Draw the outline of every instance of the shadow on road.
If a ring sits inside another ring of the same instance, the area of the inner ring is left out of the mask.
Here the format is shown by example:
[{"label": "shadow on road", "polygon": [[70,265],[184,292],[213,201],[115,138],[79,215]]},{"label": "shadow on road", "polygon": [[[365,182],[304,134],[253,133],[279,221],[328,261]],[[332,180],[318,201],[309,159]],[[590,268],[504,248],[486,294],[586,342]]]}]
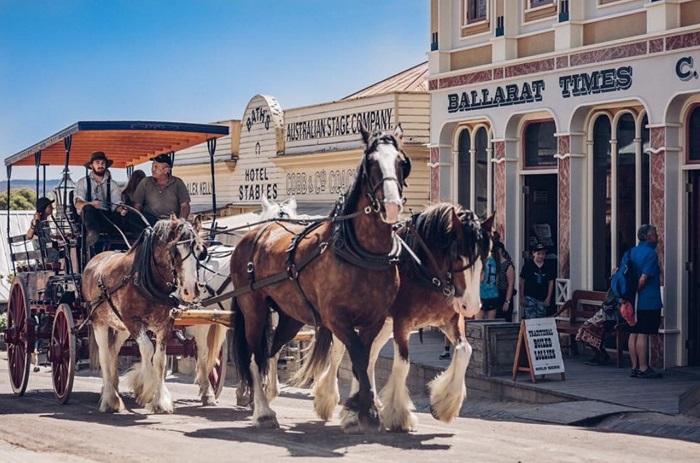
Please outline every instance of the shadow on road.
[{"label": "shadow on road", "polygon": [[247,443],[254,442],[279,447],[286,448],[291,456],[298,457],[344,457],[349,448],[360,445],[377,444],[393,448],[408,450],[447,450],[451,448],[450,444],[434,443],[428,442],[437,439],[449,439],[455,435],[451,433],[425,434],[409,434],[384,432],[368,434],[345,434],[338,425],[328,425],[321,421],[313,421],[282,427],[276,430],[261,430],[253,426],[242,428],[219,428],[201,429],[183,434],[188,437],[226,440],[224,441]]}]

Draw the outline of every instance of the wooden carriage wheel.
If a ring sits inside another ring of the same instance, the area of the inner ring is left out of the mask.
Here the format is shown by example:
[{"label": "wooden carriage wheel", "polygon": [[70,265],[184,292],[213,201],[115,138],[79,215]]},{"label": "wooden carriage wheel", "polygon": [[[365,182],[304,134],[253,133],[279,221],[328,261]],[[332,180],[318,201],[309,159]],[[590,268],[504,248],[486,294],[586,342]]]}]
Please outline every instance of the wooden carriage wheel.
[{"label": "wooden carriage wheel", "polygon": [[12,283],[8,306],[8,312],[6,338],[8,353],[8,367],[11,387],[15,395],[22,396],[25,392],[28,381],[34,338],[34,327],[30,312],[25,286],[20,278],[15,277]]},{"label": "wooden carriage wheel", "polygon": [[221,348],[217,361],[209,375],[209,381],[217,400],[222,392],[225,381],[228,352],[228,342],[224,342]]},{"label": "wooden carriage wheel", "polygon": [[49,352],[52,368],[52,376],[54,391],[56,398],[62,405],[68,401],[72,389],[75,371],[76,357],[76,338],[74,330],[74,325],[71,307],[65,303],[59,305],[55,313]]}]

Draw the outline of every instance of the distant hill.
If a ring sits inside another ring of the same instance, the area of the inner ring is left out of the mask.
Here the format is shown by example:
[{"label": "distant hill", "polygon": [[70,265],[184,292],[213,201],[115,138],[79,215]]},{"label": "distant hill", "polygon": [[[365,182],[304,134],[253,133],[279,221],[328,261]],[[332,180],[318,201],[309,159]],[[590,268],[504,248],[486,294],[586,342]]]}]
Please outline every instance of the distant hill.
[{"label": "distant hill", "polygon": [[[11,182],[11,189],[22,188],[26,188],[35,189],[36,185],[36,180],[14,179]],[[47,193],[54,188],[59,184],[60,180],[58,179],[46,179],[46,187]],[[7,188],[7,181],[0,181],[0,192],[5,192]],[[42,189],[44,184],[40,181],[39,187]]]}]

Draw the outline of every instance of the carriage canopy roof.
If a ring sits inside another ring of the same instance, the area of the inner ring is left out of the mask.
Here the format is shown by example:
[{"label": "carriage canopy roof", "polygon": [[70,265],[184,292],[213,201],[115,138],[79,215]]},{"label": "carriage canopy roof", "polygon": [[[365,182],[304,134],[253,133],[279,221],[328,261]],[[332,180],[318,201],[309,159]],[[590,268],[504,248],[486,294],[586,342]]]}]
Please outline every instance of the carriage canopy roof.
[{"label": "carriage canopy roof", "polygon": [[141,163],[158,154],[181,150],[204,142],[210,139],[228,135],[230,129],[224,125],[147,121],[80,121],[37,143],[5,159],[6,166],[35,166],[35,153],[41,152],[41,164],[63,166],[65,161],[65,140],[70,137],[70,150],[69,165],[84,165],[89,159],[92,152],[103,151],[114,162],[113,167],[124,167]]}]

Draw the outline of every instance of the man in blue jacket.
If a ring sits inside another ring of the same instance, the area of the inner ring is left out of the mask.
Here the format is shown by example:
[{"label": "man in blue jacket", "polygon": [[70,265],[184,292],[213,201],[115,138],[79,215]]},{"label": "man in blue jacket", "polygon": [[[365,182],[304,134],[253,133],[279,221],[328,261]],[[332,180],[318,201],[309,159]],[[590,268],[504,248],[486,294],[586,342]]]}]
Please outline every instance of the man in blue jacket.
[{"label": "man in blue jacket", "polygon": [[657,230],[653,225],[645,224],[640,227],[637,234],[640,243],[632,249],[630,256],[635,274],[638,278],[637,291],[637,324],[630,327],[629,348],[632,366],[631,376],[642,378],[657,378],[661,375],[648,365],[648,343],[649,335],[657,335],[660,326],[662,303],[660,285],[660,268],[656,248],[658,240]]}]

